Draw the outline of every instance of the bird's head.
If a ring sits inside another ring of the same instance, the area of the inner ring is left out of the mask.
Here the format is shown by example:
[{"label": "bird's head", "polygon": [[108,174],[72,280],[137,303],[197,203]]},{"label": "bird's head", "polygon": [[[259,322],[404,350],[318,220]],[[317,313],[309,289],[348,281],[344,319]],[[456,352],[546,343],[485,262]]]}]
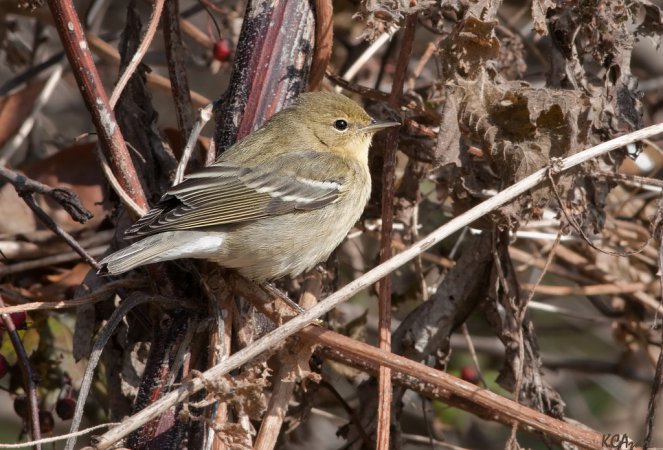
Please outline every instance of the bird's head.
[{"label": "bird's head", "polygon": [[286,110],[290,113],[293,119],[308,129],[310,136],[316,140],[330,151],[363,160],[367,159],[368,150],[374,133],[383,129],[400,125],[398,122],[388,121],[376,121],[357,103],[343,95],[330,92],[314,92],[301,95],[291,107]]}]

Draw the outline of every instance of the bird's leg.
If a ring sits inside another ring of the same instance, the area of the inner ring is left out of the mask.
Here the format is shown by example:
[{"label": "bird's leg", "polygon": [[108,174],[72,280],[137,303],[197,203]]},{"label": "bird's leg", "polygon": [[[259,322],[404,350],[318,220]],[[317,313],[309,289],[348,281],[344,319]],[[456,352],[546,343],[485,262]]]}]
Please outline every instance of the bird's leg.
[{"label": "bird's leg", "polygon": [[302,314],[305,310],[298,304],[289,298],[287,294],[279,289],[273,284],[270,282],[263,282],[259,284],[262,288],[270,294],[275,296],[281,299],[299,314]]}]

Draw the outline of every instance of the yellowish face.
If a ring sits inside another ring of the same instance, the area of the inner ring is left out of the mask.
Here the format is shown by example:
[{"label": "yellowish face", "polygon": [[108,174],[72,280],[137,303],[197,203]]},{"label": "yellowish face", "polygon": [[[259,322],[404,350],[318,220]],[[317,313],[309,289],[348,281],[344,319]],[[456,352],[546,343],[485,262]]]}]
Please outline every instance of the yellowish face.
[{"label": "yellowish face", "polygon": [[339,94],[324,92],[318,92],[301,95],[294,107],[301,118],[301,122],[306,125],[317,138],[332,151],[362,159],[366,157],[374,131],[365,128],[375,122],[362,107],[353,101]]}]

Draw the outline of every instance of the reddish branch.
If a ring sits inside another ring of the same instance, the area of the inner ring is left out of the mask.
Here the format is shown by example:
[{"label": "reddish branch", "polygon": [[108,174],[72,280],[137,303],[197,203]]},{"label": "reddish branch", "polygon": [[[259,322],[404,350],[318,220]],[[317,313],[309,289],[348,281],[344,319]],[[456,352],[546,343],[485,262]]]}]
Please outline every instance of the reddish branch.
[{"label": "reddish branch", "polygon": [[333,8],[331,0],[314,0],[315,26],[315,48],[312,59],[309,86],[309,91],[314,91],[319,89],[325,74],[331,55],[333,43]]},{"label": "reddish branch", "polygon": [[[324,354],[328,357],[377,374],[380,367],[386,366],[394,371],[394,380],[406,387],[418,392],[427,397],[440,400],[448,404],[462,408],[488,420],[495,421],[509,426],[516,422],[526,429],[543,432],[559,442],[564,441],[589,449],[601,448],[601,434],[586,427],[577,427],[549,416],[446,373],[432,368],[399,355],[388,352],[320,327],[309,326],[299,331],[299,335],[325,347]],[[279,308],[264,294],[256,295],[256,291],[243,279],[236,276],[234,284],[238,292],[242,295],[264,314],[276,321],[283,320],[282,316],[275,312]]]},{"label": "reddish branch", "polygon": [[102,151],[121,187],[140,207],[147,209],[148,205],[132,161],[121,132],[109,103],[91,54],[78,16],[71,0],[47,0],[57,29],[66,54],[85,103],[96,129]]},{"label": "reddish branch", "polygon": [[[392,233],[393,227],[396,155],[399,139],[398,129],[392,129],[388,132],[384,153],[384,164],[382,178],[382,216],[380,263],[384,262],[392,257]],[[416,29],[417,14],[411,14],[406,20],[400,51],[394,75],[389,101],[390,106],[396,109],[399,107]],[[390,412],[392,397],[391,371],[387,366],[381,366],[379,372],[379,389],[377,435],[377,449],[389,449]],[[379,346],[381,350],[391,352],[391,276],[387,276],[379,282]]]},{"label": "reddish branch", "polygon": [[379,366],[386,365],[394,371],[394,380],[399,383],[429,398],[436,399],[470,412],[486,419],[508,425],[518,422],[526,429],[542,432],[560,442],[564,441],[589,449],[601,448],[601,434],[584,426],[578,427],[553,418],[453,376],[395,354],[386,352],[371,346],[322,328],[309,326],[300,333],[329,349],[324,355],[376,373]]}]

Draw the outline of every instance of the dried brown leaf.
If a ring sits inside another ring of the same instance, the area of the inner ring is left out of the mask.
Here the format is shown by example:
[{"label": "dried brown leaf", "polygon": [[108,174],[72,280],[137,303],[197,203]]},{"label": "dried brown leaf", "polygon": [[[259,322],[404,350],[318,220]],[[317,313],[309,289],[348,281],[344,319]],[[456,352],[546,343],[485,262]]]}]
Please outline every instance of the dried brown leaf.
[{"label": "dried brown leaf", "polygon": [[353,18],[363,20],[366,28],[361,36],[368,40],[373,40],[394,25],[400,25],[406,17],[419,11],[425,10],[435,3],[433,0],[422,0],[417,2],[413,5],[410,0],[384,0],[380,1],[370,0],[363,0],[358,13]]},{"label": "dried brown leaf", "polygon": [[30,84],[15,93],[4,96],[0,99],[0,149],[4,146],[9,139],[13,136],[29,115],[33,107],[33,103],[44,87],[45,81]]},{"label": "dried brown leaf", "polygon": [[546,19],[549,9],[556,7],[556,2],[553,0],[533,0],[531,8],[531,12],[533,23],[533,30],[541,36],[545,36],[548,32],[548,28],[546,23]]}]

